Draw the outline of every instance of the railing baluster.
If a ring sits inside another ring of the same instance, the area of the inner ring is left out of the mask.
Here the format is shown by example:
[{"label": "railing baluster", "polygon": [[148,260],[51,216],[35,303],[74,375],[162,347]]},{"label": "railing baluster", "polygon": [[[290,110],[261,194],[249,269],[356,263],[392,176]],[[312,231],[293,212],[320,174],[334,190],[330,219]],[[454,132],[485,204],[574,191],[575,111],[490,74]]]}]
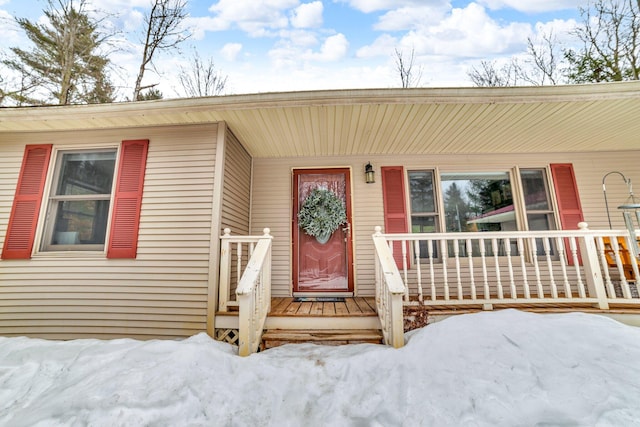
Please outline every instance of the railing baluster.
[{"label": "railing baluster", "polygon": [[236,245],[236,287],[237,287],[240,281],[242,274],[242,242],[238,242]]},{"label": "railing baluster", "polygon": [[466,245],[468,261],[469,268],[470,282],[471,297],[472,301],[477,299],[477,292],[475,283],[474,272],[473,256],[472,241],[471,239],[466,239]]},{"label": "railing baluster", "polygon": [[420,240],[414,240],[414,246],[415,260],[417,280],[418,294],[418,301],[423,302],[423,290],[422,285],[421,268]]},{"label": "railing baluster", "polygon": [[582,279],[581,267],[579,262],[577,246],[575,237],[570,237],[569,240],[571,254],[576,273],[577,279],[577,284],[578,294],[579,298],[585,298],[586,296],[585,285]]},{"label": "railing baluster", "polygon": [[620,253],[620,247],[618,241],[618,239],[614,237],[611,240],[614,252],[619,275],[620,277],[620,284],[623,296],[626,299],[630,299],[631,297],[629,286],[624,270],[623,262]]},{"label": "railing baluster", "polygon": [[486,250],[485,241],[482,237],[479,240],[479,246],[481,258],[481,262],[483,279],[484,299],[487,300],[491,299],[490,290],[488,279],[488,274],[486,262]]},{"label": "railing baluster", "polygon": [[448,279],[447,262],[448,255],[447,240],[441,240],[441,251],[443,280],[444,288],[444,299],[448,301],[450,299]]},{"label": "railing baluster", "polygon": [[517,294],[514,276],[514,274],[511,256],[511,242],[510,238],[503,239],[503,244],[505,248],[505,256],[507,257],[508,269],[509,278],[510,284],[510,290],[511,298],[517,299]]},{"label": "railing baluster", "polygon": [[539,298],[544,298],[544,292],[541,280],[540,269],[538,260],[537,238],[531,238],[530,241],[532,253],[532,261],[533,261],[536,280],[536,284],[537,296]]},{"label": "railing baluster", "polygon": [[557,287],[554,275],[553,268],[553,264],[551,254],[550,242],[548,237],[543,237],[543,246],[545,254],[550,281],[551,292],[552,298],[557,299],[558,297]]},{"label": "railing baluster", "polygon": [[[604,242],[602,237],[597,237],[597,249],[599,256],[600,260],[600,264],[604,273],[605,286],[608,294],[608,298],[616,298],[615,291],[611,279],[608,267],[608,263],[606,257],[605,251]],[[616,238],[615,236],[608,237],[612,240]]]},{"label": "railing baluster", "polygon": [[435,281],[434,258],[434,253],[433,246],[434,242],[430,240],[427,240],[427,246],[429,262],[430,275],[431,287],[431,300],[435,302],[437,298],[437,294]]},{"label": "railing baluster", "polygon": [[566,256],[564,246],[564,240],[560,237],[556,237],[555,242],[558,249],[558,255],[561,268],[563,282],[564,286],[565,296],[567,298],[572,298],[572,292],[567,273]]},{"label": "railing baluster", "polygon": [[460,268],[460,256],[459,240],[454,238],[453,245],[454,255],[456,275],[457,287],[457,292],[458,300],[463,300],[462,285],[461,275]]},{"label": "railing baluster", "polygon": [[401,240],[401,251],[402,257],[403,275],[405,291],[404,300],[409,302],[409,286],[408,277],[407,254],[407,248],[408,240]]},{"label": "railing baluster", "polygon": [[492,238],[491,241],[492,248],[494,259],[496,282],[497,294],[498,294],[497,298],[500,300],[504,299],[503,287],[502,285],[500,268],[499,261],[498,238]]},{"label": "railing baluster", "polygon": [[520,266],[522,274],[523,280],[523,290],[525,299],[531,299],[530,289],[528,281],[528,276],[526,262],[526,257],[524,244],[522,238],[518,236],[517,241],[517,245],[520,261]]}]

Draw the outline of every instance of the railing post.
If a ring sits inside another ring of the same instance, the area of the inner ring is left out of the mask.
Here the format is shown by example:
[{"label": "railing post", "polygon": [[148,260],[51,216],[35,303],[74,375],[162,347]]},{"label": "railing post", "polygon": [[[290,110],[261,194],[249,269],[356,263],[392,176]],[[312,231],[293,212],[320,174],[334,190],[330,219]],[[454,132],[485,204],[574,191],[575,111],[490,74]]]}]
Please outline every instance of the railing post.
[{"label": "railing post", "polygon": [[385,236],[381,232],[381,227],[377,226],[373,235],[373,240],[375,249],[376,277],[376,302],[385,340],[385,344],[393,346],[395,348],[399,348],[404,346],[404,326],[403,299],[405,292],[405,285],[403,282],[394,259],[393,254],[387,243]]},{"label": "railing post", "polygon": [[250,293],[238,295],[237,297],[240,309],[239,309],[238,348],[238,354],[243,357],[251,355],[251,332],[252,330],[251,325],[252,313],[249,312],[252,310],[251,298],[254,296]]},{"label": "railing post", "polygon": [[390,309],[391,317],[390,315],[391,327],[391,342],[389,344],[396,348],[400,348],[404,346],[404,325],[403,302],[403,294],[390,293]]},{"label": "railing post", "polygon": [[[589,296],[597,299],[598,308],[603,309],[609,309],[609,306],[602,276],[601,271],[600,264],[598,260],[598,252],[595,243],[594,238],[585,232],[579,239],[579,243]],[[588,224],[581,221],[578,225],[579,229],[583,231],[588,231]]]},{"label": "railing post", "polygon": [[219,311],[226,312],[228,308],[227,306],[230,299],[230,289],[231,267],[231,253],[230,234],[231,230],[228,228],[224,228],[224,234],[221,238],[220,255],[219,295]]}]

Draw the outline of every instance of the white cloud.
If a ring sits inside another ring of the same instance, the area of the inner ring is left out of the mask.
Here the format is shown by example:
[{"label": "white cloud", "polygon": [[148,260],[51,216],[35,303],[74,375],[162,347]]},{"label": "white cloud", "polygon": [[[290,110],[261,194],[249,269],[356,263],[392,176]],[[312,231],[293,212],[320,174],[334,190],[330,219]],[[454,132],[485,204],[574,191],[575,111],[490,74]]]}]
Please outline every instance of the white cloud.
[{"label": "white cloud", "polygon": [[[367,13],[384,10],[390,10],[408,6],[420,6],[424,7],[426,2],[423,0],[333,0],[346,3],[351,7],[362,12]],[[444,0],[436,0],[440,2]]]},{"label": "white cloud", "polygon": [[306,48],[297,42],[294,38],[281,40],[276,47],[270,50],[268,54],[275,68],[280,70],[285,69],[289,72],[296,70],[304,69],[310,66],[309,64],[315,62],[336,62],[344,58],[348,50],[349,43],[343,34],[336,34],[326,38],[317,52],[310,48]]},{"label": "white cloud", "polygon": [[307,28],[320,27],[323,22],[323,5],[321,1],[313,1],[315,2],[302,4],[293,10],[291,18],[291,25],[296,28]]},{"label": "white cloud", "polygon": [[254,37],[260,37],[270,35],[270,30],[285,28],[289,26],[289,21],[285,13],[286,11],[299,5],[299,0],[221,0],[208,9],[215,14],[214,21],[216,25],[224,29],[230,28],[234,25]]},{"label": "white cloud", "polygon": [[203,17],[188,17],[185,23],[192,33],[192,37],[196,40],[203,40],[206,36],[206,32],[224,31],[228,29],[229,23],[209,16],[205,16]]},{"label": "white cloud", "polygon": [[530,24],[513,22],[505,24],[498,23],[487,15],[484,8],[474,3],[470,3],[465,9],[453,9],[451,14],[437,25],[418,29],[408,32],[401,40],[401,46],[415,49],[417,54],[445,55],[454,58],[484,58],[498,54],[507,54],[526,48],[526,38],[533,33]]},{"label": "white cloud", "polygon": [[356,58],[370,58],[380,56],[386,56],[391,55],[394,50],[398,45],[398,39],[388,34],[383,34],[376,39],[372,44],[362,47],[356,51]]},{"label": "white cloud", "polygon": [[281,30],[278,34],[282,42],[288,44],[292,46],[307,47],[315,46],[319,43],[316,32],[299,29],[293,30]]},{"label": "white cloud", "polygon": [[242,49],[242,44],[238,43],[228,43],[223,46],[220,52],[225,59],[230,62],[234,62]]},{"label": "white cloud", "polygon": [[314,53],[308,52],[304,57],[307,59],[325,62],[337,61],[343,58],[346,54],[348,49],[349,43],[344,35],[340,33],[340,34],[333,35],[327,38],[321,47],[320,51]]},{"label": "white cloud", "polygon": [[378,30],[393,31],[404,30],[436,23],[444,19],[445,15],[450,9],[448,2],[444,1],[439,4],[402,7],[390,11],[379,18],[379,22],[373,27]]},{"label": "white cloud", "polygon": [[508,8],[527,13],[546,12],[569,9],[576,9],[585,3],[584,0],[537,0],[533,1],[519,0],[477,0],[478,3],[492,10],[504,9]]}]

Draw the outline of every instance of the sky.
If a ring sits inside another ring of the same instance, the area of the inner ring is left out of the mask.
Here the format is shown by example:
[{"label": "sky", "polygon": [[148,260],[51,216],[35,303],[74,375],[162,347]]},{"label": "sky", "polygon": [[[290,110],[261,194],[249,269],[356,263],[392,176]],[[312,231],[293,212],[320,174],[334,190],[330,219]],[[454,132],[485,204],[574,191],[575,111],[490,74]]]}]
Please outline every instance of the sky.
[{"label": "sky", "polygon": [[[181,67],[188,67],[188,59],[196,51],[205,60],[212,58],[220,74],[227,77],[225,94],[295,91],[300,90],[401,87],[393,52],[397,49],[408,60],[414,51],[414,76],[420,77],[419,85],[427,87],[471,86],[468,71],[482,60],[499,61],[526,52],[528,38],[553,31],[562,46],[571,45],[570,31],[580,20],[578,6],[586,2],[578,0],[317,0],[188,0],[188,18],[185,23],[193,35],[180,50],[159,56],[155,62],[158,73],[148,72],[144,84],[158,84],[165,97],[181,96],[182,90],[176,77]],[[122,96],[132,92],[141,55],[142,21],[150,0],[87,0],[108,19],[104,21],[117,33],[111,58],[116,66],[113,79]],[[7,54],[10,46],[28,46],[28,42],[13,21],[14,16],[38,21],[46,4],[44,0],[0,0],[0,52]]]},{"label": "sky", "polygon": [[92,340],[50,341],[37,339],[0,337],[0,426],[22,427],[81,426],[370,426],[507,427],[522,426],[640,426],[640,329],[594,314],[536,314],[510,310],[454,316],[410,333],[407,344],[399,350],[371,343],[333,347],[310,344],[292,344],[274,348],[244,358],[237,356],[237,348],[200,334],[181,341]]}]

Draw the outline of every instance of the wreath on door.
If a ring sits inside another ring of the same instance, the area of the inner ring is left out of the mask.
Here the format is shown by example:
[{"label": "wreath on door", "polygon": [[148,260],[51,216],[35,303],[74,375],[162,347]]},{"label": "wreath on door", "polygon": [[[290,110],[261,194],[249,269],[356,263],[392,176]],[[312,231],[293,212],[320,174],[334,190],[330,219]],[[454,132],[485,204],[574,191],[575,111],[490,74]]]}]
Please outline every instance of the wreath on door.
[{"label": "wreath on door", "polygon": [[344,201],[339,198],[334,192],[324,188],[315,188],[305,199],[298,213],[298,221],[299,227],[303,229],[305,233],[315,238],[319,243],[323,244],[327,242],[335,230],[337,230],[342,224],[346,223],[346,211]]}]

